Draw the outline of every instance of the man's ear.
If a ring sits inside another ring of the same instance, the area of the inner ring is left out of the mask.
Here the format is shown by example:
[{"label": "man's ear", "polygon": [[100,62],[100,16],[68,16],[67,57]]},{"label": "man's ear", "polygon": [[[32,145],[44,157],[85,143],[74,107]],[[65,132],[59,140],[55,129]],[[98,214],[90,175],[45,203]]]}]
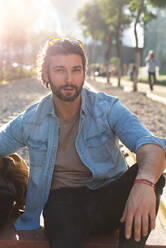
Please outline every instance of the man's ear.
[{"label": "man's ear", "polygon": [[42,75],[41,75],[43,83],[48,89],[49,87],[49,82],[48,69],[44,68],[42,68]]},{"label": "man's ear", "polygon": [[42,70],[42,78],[43,82],[48,83],[49,82],[48,75],[48,69],[44,68]]}]

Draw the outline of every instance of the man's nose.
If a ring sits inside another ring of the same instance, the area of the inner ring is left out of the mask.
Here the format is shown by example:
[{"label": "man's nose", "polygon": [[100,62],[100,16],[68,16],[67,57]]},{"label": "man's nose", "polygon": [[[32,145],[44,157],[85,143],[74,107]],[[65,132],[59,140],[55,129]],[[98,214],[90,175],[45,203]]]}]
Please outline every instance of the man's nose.
[{"label": "man's nose", "polygon": [[72,73],[70,71],[66,71],[65,80],[66,83],[71,83],[72,81]]}]

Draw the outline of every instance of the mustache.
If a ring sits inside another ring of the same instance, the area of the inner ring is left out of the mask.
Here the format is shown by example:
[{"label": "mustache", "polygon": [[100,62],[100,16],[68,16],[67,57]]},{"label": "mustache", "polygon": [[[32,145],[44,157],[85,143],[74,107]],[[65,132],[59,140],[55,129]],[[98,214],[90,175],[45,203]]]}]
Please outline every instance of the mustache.
[{"label": "mustache", "polygon": [[68,84],[66,85],[64,85],[60,86],[60,89],[65,89],[70,88],[77,89],[78,87],[74,85],[70,84],[71,85]]}]

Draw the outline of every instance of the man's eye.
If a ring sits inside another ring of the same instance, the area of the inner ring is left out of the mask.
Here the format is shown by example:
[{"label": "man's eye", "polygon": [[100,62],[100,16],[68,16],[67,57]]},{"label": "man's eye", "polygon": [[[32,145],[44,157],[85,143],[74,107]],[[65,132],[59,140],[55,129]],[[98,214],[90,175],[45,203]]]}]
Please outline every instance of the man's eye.
[{"label": "man's eye", "polygon": [[56,68],[55,72],[63,72],[63,69],[61,68],[57,69]]},{"label": "man's eye", "polygon": [[80,68],[76,68],[72,71],[76,72],[80,72],[82,70]]}]

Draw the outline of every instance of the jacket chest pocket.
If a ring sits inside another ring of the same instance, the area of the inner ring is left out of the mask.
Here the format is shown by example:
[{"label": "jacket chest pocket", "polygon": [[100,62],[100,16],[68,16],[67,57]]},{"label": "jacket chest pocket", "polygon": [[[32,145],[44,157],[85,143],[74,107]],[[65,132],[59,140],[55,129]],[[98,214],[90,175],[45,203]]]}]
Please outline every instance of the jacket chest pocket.
[{"label": "jacket chest pocket", "polygon": [[108,135],[104,132],[102,133],[95,134],[92,136],[86,137],[86,141],[87,147],[91,148],[100,147],[101,147],[108,143],[110,139],[109,139]]},{"label": "jacket chest pocket", "polygon": [[30,139],[28,142],[29,152],[30,161],[30,165],[34,167],[41,167],[45,162],[46,164],[47,148],[47,143],[39,140],[34,140]]},{"label": "jacket chest pocket", "polygon": [[111,159],[112,155],[111,153],[113,145],[113,140],[110,138],[111,137],[104,132],[103,133],[97,134],[93,135],[95,136],[90,136],[86,137],[86,144],[87,152],[89,155],[93,160],[95,162],[99,164],[100,163],[104,163],[102,162],[107,161]]}]

